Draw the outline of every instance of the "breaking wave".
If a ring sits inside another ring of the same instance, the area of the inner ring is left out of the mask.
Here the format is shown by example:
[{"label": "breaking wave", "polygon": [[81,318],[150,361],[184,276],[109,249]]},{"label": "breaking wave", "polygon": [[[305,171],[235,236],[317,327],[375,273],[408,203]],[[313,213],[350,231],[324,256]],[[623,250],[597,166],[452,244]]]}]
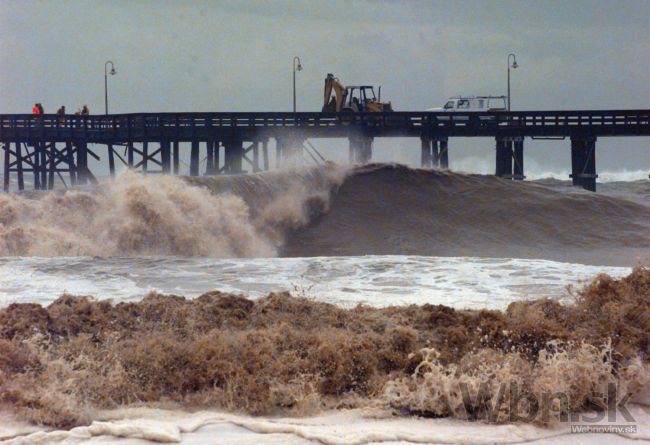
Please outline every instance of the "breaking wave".
[{"label": "breaking wave", "polygon": [[[649,383],[648,353],[650,344],[650,269],[638,268],[621,280],[601,275],[576,295],[574,304],[564,306],[552,300],[512,302],[505,312],[485,310],[457,310],[444,306],[425,305],[377,309],[364,306],[348,309],[284,294],[271,294],[256,301],[213,291],[195,299],[151,294],[139,302],[118,304],[65,295],[46,308],[36,304],[14,304],[0,311],[0,403],[32,422],[65,428],[90,422],[99,410],[137,405],[181,407],[185,409],[219,408],[252,414],[312,414],[328,408],[380,407],[401,415],[445,416],[499,423],[513,419],[512,393],[503,394],[499,388],[517,386],[519,393],[530,395],[516,401],[517,419],[540,424],[552,423],[570,413],[587,409],[606,409],[609,403],[603,397],[611,383],[617,387],[616,402],[623,402]],[[553,400],[545,416],[529,416],[531,398],[563,394],[567,402]]]},{"label": "breaking wave", "polygon": [[221,179],[217,178],[184,179],[167,176],[144,177],[127,171],[115,181],[98,187],[75,189],[59,193],[52,192],[30,196],[16,195],[0,195],[0,255],[39,256],[73,256],[162,255],[231,257],[266,257],[276,255],[285,229],[304,224],[313,208],[323,212],[327,209],[329,190],[343,179],[342,171],[331,166],[320,169],[287,171],[282,174],[251,175]]},{"label": "breaking wave", "polygon": [[536,184],[507,181],[491,176],[458,174],[453,172],[417,170],[397,165],[378,164],[355,168],[333,195],[329,211],[316,218],[307,226],[292,233],[283,247],[283,254],[290,256],[394,254],[441,256],[474,256],[536,258],[592,264],[615,264],[628,266],[646,262],[650,259],[650,207],[627,199],[584,192],[556,190]]},{"label": "breaking wave", "polygon": [[0,255],[45,256],[94,255],[163,255],[233,257],[376,255],[387,254],[537,258],[592,264],[633,265],[650,260],[650,206],[620,197],[566,190],[534,184],[506,181],[494,177],[412,169],[400,165],[377,164],[349,169],[330,164],[317,167],[250,175],[201,178],[145,177],[128,172],[112,183],[58,193],[0,196]]}]

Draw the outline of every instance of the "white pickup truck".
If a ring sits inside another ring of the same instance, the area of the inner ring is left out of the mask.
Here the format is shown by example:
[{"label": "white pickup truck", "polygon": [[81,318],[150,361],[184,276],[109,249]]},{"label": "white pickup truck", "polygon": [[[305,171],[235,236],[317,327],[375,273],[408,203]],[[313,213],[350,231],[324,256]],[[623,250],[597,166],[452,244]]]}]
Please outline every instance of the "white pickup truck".
[{"label": "white pickup truck", "polygon": [[427,109],[426,111],[445,112],[476,112],[499,111],[506,111],[506,96],[468,96],[466,97],[461,96],[449,98],[443,107],[439,107]]}]

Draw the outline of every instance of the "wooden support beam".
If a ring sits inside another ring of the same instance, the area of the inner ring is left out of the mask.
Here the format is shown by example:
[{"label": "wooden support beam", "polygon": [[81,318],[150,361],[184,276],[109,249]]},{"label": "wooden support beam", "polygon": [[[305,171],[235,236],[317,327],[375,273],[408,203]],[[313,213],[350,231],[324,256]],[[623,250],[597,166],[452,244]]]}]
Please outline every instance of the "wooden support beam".
[{"label": "wooden support beam", "polygon": [[[33,146],[33,159],[32,163],[34,180],[34,189],[39,190],[42,188],[40,172],[41,168],[41,162],[39,142],[35,142]],[[29,148],[27,145],[25,148],[29,156]],[[18,159],[19,164],[22,166],[22,159]]]},{"label": "wooden support beam", "polygon": [[111,179],[115,179],[115,163],[114,154],[115,156],[113,145],[108,143],[107,147],[108,151],[109,169]]},{"label": "wooden support beam", "polygon": [[194,139],[196,140],[192,140],[191,145],[190,168],[190,176],[199,176],[199,163],[200,155],[199,151],[200,147],[199,144],[199,140]]},{"label": "wooden support beam", "polygon": [[4,152],[4,174],[3,179],[4,183],[3,186],[5,192],[9,192],[10,180],[10,149],[5,142],[2,145]]},{"label": "wooden support beam", "polygon": [[142,161],[141,161],[143,173],[145,174],[147,173],[149,156],[148,151],[148,141],[144,141],[143,143],[142,152]]},{"label": "wooden support beam", "polygon": [[439,141],[440,150],[439,151],[439,164],[440,168],[445,169],[449,168],[448,145],[448,138],[440,138]]},{"label": "wooden support beam", "polygon": [[131,148],[131,149],[133,153],[135,158],[135,155],[139,155],[141,158],[143,155],[143,151],[137,148],[134,143]]},{"label": "wooden support beam", "polygon": [[88,175],[87,158],[87,146],[85,141],[76,141],[75,145],[77,149],[77,184],[86,184],[89,179]]},{"label": "wooden support beam", "polygon": [[277,138],[276,136],[276,168],[280,168],[282,164],[282,160],[284,151],[284,139],[282,138]]},{"label": "wooden support beam", "polygon": [[431,140],[431,163],[434,169],[436,169],[440,167],[439,140],[435,138]]},{"label": "wooden support beam", "polygon": [[75,158],[75,150],[73,145],[71,141],[66,141],[66,156],[68,160],[69,169],[69,173],[71,186],[75,186],[77,183],[77,168]]},{"label": "wooden support beam", "polygon": [[363,142],[361,155],[360,162],[361,164],[365,164],[369,163],[372,159],[372,155],[373,137],[364,137]]},{"label": "wooden support beam", "polygon": [[214,149],[213,174],[219,174],[221,170],[220,164],[220,160],[221,142],[217,140],[214,145]]},{"label": "wooden support beam", "polygon": [[86,150],[87,150],[87,154],[91,156],[98,161],[102,160],[101,159],[98,155],[94,153],[91,149],[87,147]]},{"label": "wooden support beam", "polygon": [[253,172],[257,172],[261,170],[259,163],[259,141],[257,140],[252,144],[254,144],[252,149],[253,151]]},{"label": "wooden support beam", "polygon": [[574,186],[580,186],[589,191],[596,191],[596,180],[598,176],[596,173],[596,138],[591,136],[575,136],[571,138],[571,156],[572,172],[570,176]]},{"label": "wooden support beam", "polygon": [[596,137],[589,139],[588,146],[589,154],[587,168],[587,173],[592,175],[586,188],[591,191],[596,191],[596,180],[598,176],[596,173]]},{"label": "wooden support beam", "polygon": [[511,146],[512,142],[508,138],[496,137],[496,163],[495,174],[496,176],[508,179],[512,179],[513,170],[512,169],[512,150]]},{"label": "wooden support beam", "polygon": [[421,167],[425,169],[431,168],[432,166],[431,140],[428,136],[424,135],[420,135],[421,145]]},{"label": "wooden support beam", "polygon": [[225,155],[224,160],[225,172],[228,174],[239,174],[243,172],[242,163],[244,156],[243,142],[240,139],[230,138],[225,141]]},{"label": "wooden support beam", "polygon": [[210,140],[206,141],[207,150],[206,167],[205,171],[205,175],[213,175],[214,173],[214,141]]},{"label": "wooden support beam", "polygon": [[522,137],[514,140],[513,161],[513,178],[516,180],[521,180],[525,179],[524,172],[524,138]]},{"label": "wooden support beam", "polygon": [[17,172],[18,190],[24,190],[23,162],[21,142],[15,142],[15,148],[17,164]]},{"label": "wooden support beam", "polygon": [[254,164],[252,160],[245,154],[242,154],[242,161],[246,161],[249,165],[253,166]]},{"label": "wooden support beam", "polygon": [[372,156],[372,146],[373,138],[364,136],[349,137],[349,159],[351,164],[366,164],[371,160]]},{"label": "wooden support beam", "polygon": [[127,143],[127,160],[128,166],[131,170],[134,166],[134,152],[133,141],[129,140]]},{"label": "wooden support beam", "polygon": [[56,143],[52,142],[50,145],[49,156],[49,165],[47,189],[51,191],[54,187],[54,176],[57,169],[56,156],[57,151],[56,148]]},{"label": "wooden support beam", "polygon": [[[134,169],[138,170],[137,169],[143,166],[146,159],[147,163],[151,162],[161,167],[162,169],[162,161],[154,158],[161,152],[160,148],[151,153],[150,154],[147,147],[147,155],[145,159],[144,155],[139,162],[134,165]],[[158,172],[149,170],[148,165],[147,168],[146,173],[162,173],[162,171]]]},{"label": "wooden support beam", "polygon": [[583,188],[589,191],[596,192],[596,179],[598,175],[596,173],[596,137],[586,139],[585,144],[585,164],[583,170]]},{"label": "wooden support beam", "polygon": [[269,166],[268,145],[268,139],[264,138],[262,145],[262,154],[263,160],[264,170],[267,171],[269,170]]},{"label": "wooden support beam", "polygon": [[161,161],[161,165],[163,174],[169,174],[171,171],[171,149],[169,140],[165,139],[160,142]]},{"label": "wooden support beam", "polygon": [[584,139],[580,139],[576,137],[571,137],[571,173],[570,177],[574,186],[582,186],[582,179],[581,175],[584,164],[584,159],[585,143]]},{"label": "wooden support beam", "polygon": [[41,189],[44,190],[48,189],[47,164],[47,158],[46,147],[44,143],[40,141],[39,146],[39,151],[38,155],[40,156],[40,179]]},{"label": "wooden support beam", "polygon": [[180,141],[177,140],[173,141],[172,154],[173,161],[172,162],[173,174],[178,176],[179,172],[180,159],[179,150],[179,142]]}]

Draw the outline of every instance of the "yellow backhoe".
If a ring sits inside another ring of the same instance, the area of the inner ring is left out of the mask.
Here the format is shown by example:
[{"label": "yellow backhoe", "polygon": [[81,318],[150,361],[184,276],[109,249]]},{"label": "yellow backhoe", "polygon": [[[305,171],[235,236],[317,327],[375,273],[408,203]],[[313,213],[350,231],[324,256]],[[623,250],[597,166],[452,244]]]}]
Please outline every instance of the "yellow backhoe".
[{"label": "yellow backhoe", "polygon": [[392,112],[393,110],[390,102],[381,103],[381,86],[378,91],[379,97],[375,96],[374,88],[368,85],[354,86],[344,86],[333,74],[329,73],[325,79],[323,112]]}]

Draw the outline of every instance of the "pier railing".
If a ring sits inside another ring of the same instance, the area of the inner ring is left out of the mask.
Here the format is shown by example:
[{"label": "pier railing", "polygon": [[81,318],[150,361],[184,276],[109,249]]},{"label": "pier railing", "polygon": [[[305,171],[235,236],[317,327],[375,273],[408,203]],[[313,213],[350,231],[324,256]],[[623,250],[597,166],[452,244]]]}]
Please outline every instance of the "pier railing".
[{"label": "pier railing", "polygon": [[72,115],[61,116],[52,114],[38,115],[22,114],[0,115],[0,140],[10,140],[15,137],[46,137],[69,136],[92,138],[103,135],[109,137],[119,134],[141,135],[158,131],[169,133],[177,131],[183,134],[193,131],[213,131],[236,129],[247,131],[299,128],[315,137],[330,136],[330,132],[337,133],[347,133],[354,129],[362,129],[378,136],[411,136],[424,130],[443,133],[449,136],[487,136],[511,133],[523,136],[552,135],[569,136],[577,130],[598,136],[617,135],[650,135],[650,110],[585,110],[581,111],[540,111],[448,113],[442,112],[394,112],[388,113],[248,112],[234,113],[226,112],[204,113],[146,113],[84,116]]}]

